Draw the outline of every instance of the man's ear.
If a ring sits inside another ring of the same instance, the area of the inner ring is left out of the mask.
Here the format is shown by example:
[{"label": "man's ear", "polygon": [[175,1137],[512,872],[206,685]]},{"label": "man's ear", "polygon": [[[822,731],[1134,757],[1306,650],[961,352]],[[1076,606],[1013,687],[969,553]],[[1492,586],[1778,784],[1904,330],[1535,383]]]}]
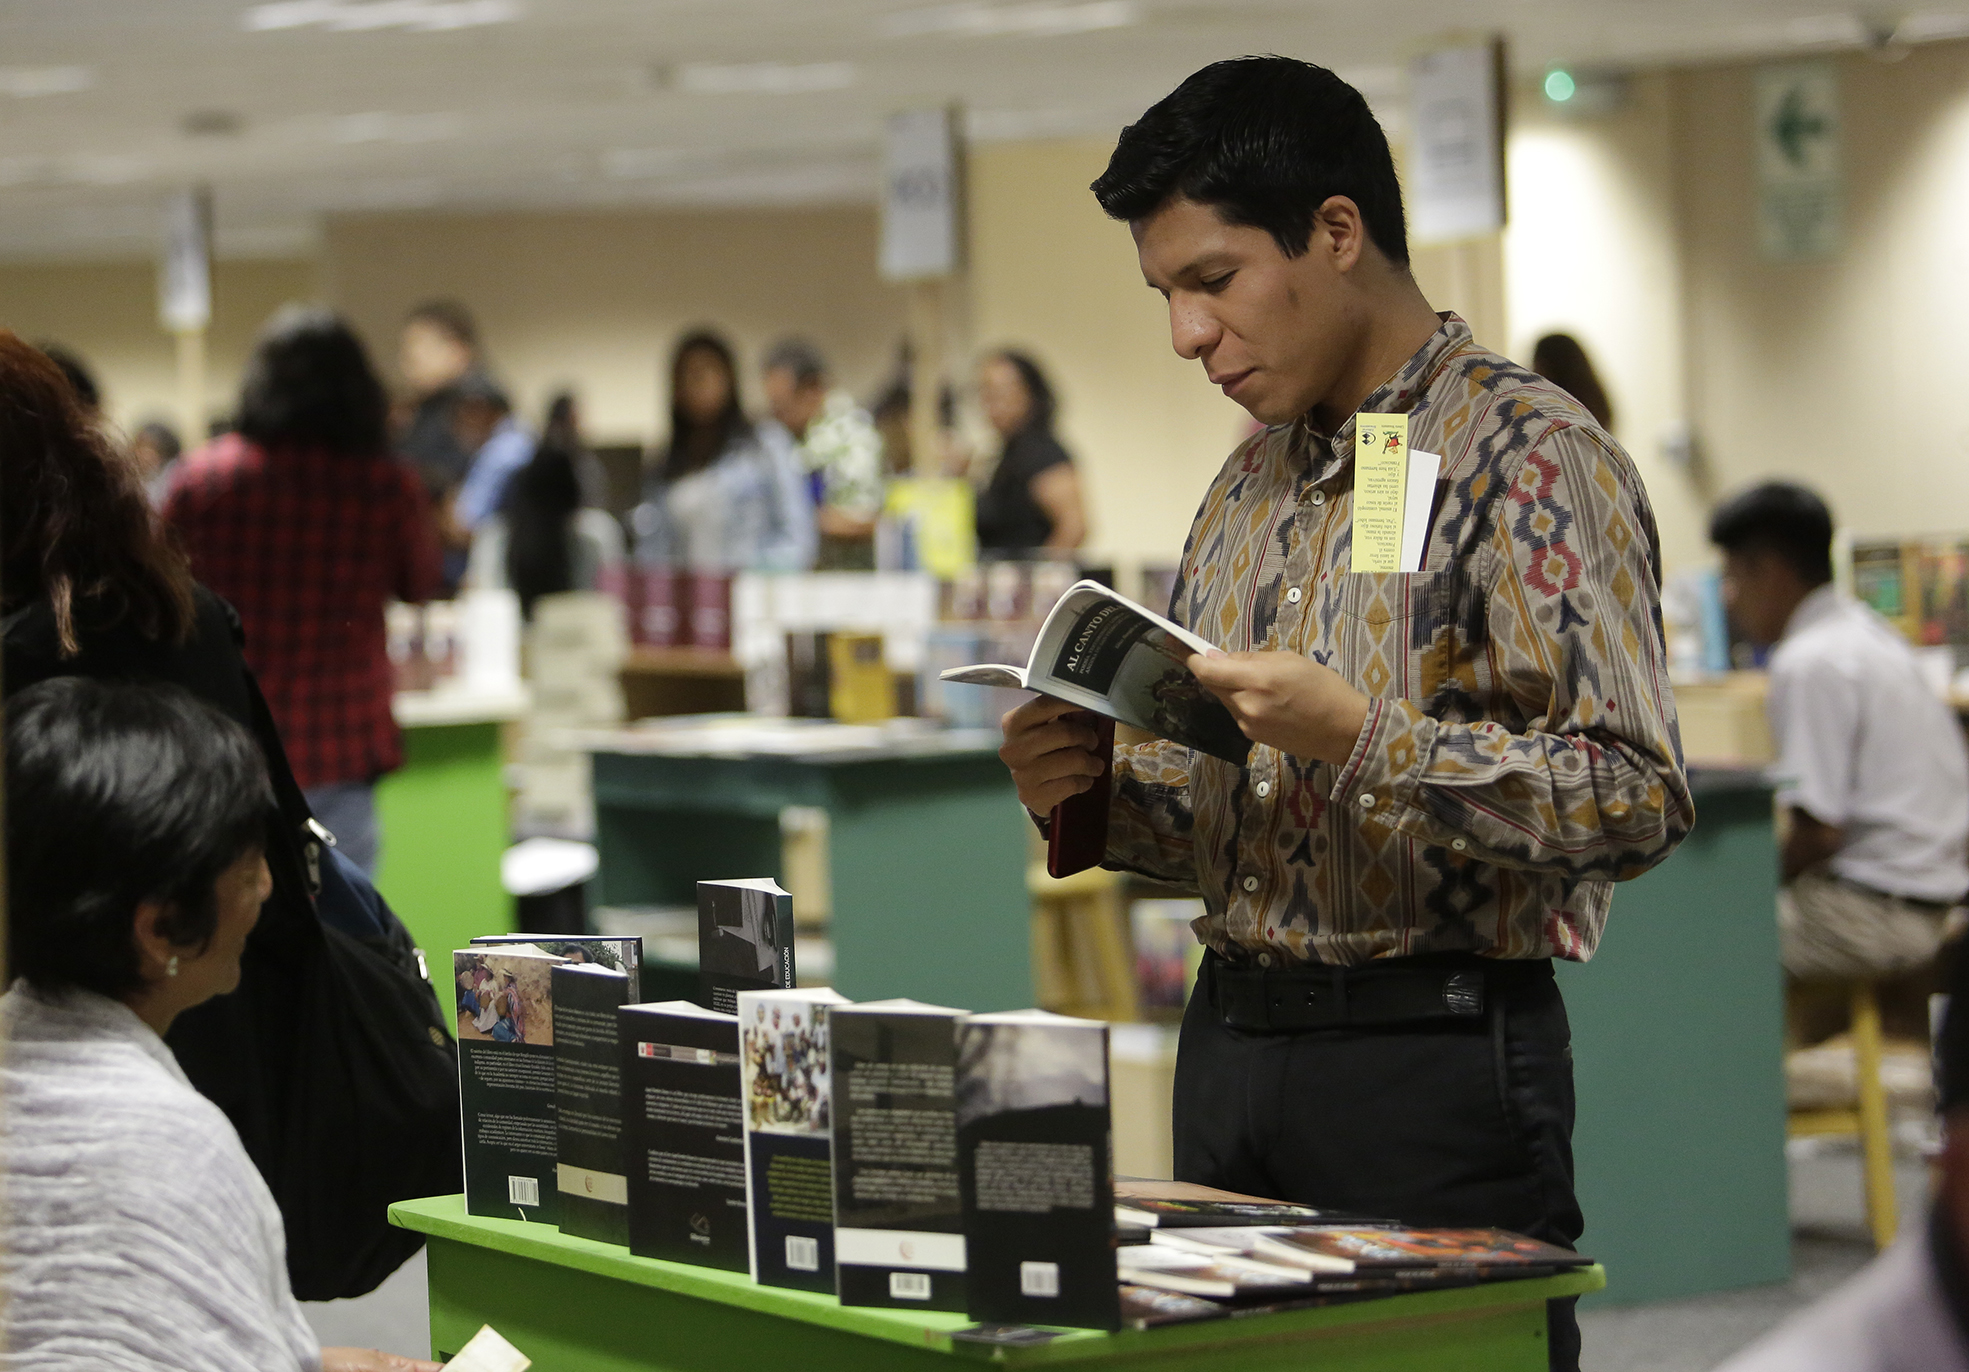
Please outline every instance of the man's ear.
[{"label": "man's ear", "polygon": [[146,982],[155,979],[178,950],[163,931],[169,926],[172,910],[168,903],[152,900],[138,902],[134,916],[132,934],[139,956],[139,974]]},{"label": "man's ear", "polygon": [[1336,271],[1346,273],[1354,269],[1369,246],[1365,225],[1358,207],[1350,197],[1335,195],[1327,198],[1315,212],[1309,250],[1324,255]]}]

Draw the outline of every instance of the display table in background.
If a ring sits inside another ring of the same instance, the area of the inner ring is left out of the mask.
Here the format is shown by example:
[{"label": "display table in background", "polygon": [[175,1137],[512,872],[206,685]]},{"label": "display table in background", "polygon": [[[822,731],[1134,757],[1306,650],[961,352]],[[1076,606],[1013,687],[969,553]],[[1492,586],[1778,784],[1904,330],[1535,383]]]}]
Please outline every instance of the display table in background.
[{"label": "display table in background", "polygon": [[1024,881],[1029,824],[997,751],[996,731],[935,730],[904,720],[894,727],[738,718],[576,735],[592,756],[599,870],[594,904],[694,906],[699,880],[781,875],[781,812],[790,807],[819,807],[827,812],[830,927],[837,989],[855,1001],[903,995],[980,1012],[1031,1005],[1030,908]]},{"label": "display table in background", "polygon": [[1572,1029],[1577,1098],[1576,1187],[1587,1222],[1580,1245],[1612,1275],[1607,1299],[1628,1304],[1784,1280],[1790,1275],[1782,982],[1775,920],[1776,862],[1771,788],[1755,772],[1692,768],[1697,820],[1693,832],[1663,865],[1616,888],[1604,937],[1589,964],[1557,964]]},{"label": "display table in background", "polygon": [[524,713],[528,699],[519,688],[500,693],[457,688],[398,693],[393,707],[404,741],[404,767],[382,779],[376,790],[382,842],[376,885],[435,965],[447,962],[450,950],[466,946],[472,936],[514,930],[513,904],[500,883],[500,858],[509,842],[508,796],[504,776],[503,725]]},{"label": "display table in background", "polygon": [[432,1356],[447,1359],[484,1324],[491,1324],[545,1372],[731,1372],[735,1369],[791,1368],[804,1372],[922,1372],[988,1362],[1011,1367],[1074,1366],[1345,1372],[1545,1372],[1545,1300],[1595,1290],[1605,1282],[1597,1267],[1567,1275],[1115,1334],[1075,1330],[1045,1344],[997,1348],[952,1341],[950,1333],[973,1323],[959,1314],[841,1307],[834,1297],[755,1285],[744,1274],[634,1257],[626,1249],[563,1235],[552,1226],[467,1216],[461,1196],[398,1203],[390,1209],[392,1222],[427,1235]]}]

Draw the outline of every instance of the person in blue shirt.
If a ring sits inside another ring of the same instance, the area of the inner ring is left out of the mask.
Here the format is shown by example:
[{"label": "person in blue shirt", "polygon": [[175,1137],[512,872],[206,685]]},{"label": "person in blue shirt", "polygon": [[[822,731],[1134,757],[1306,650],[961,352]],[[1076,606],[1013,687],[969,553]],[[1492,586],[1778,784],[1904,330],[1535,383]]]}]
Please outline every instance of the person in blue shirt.
[{"label": "person in blue shirt", "polygon": [[511,412],[510,402],[501,390],[484,376],[472,375],[459,382],[452,404],[450,424],[462,450],[472,455],[470,465],[453,501],[453,515],[462,533],[470,535],[500,510],[512,476],[531,460],[537,443],[533,435]]}]

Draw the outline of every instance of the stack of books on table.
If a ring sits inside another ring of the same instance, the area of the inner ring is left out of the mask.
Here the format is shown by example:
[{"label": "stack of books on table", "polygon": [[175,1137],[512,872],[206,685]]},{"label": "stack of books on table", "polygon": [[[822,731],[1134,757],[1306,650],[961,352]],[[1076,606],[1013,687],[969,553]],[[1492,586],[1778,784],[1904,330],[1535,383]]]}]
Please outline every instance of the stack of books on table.
[{"label": "stack of books on table", "polygon": [[700,883],[698,1000],[640,1002],[640,939],[486,937],[455,953],[467,1207],[471,1214],[559,1226],[565,1233],[651,1258],[745,1272],[758,1283],[824,1294],[844,1304],[966,1313],[980,1324],[955,1336],[976,1343],[1029,1343],[1058,1328],[1116,1329],[1558,1271],[1590,1260],[1500,1231],[1429,1231],[1183,1184],[1112,1178],[1107,1025],[1034,1010],[979,1014],[902,999],[852,1003],[829,989],[797,986],[789,897],[769,879]]}]

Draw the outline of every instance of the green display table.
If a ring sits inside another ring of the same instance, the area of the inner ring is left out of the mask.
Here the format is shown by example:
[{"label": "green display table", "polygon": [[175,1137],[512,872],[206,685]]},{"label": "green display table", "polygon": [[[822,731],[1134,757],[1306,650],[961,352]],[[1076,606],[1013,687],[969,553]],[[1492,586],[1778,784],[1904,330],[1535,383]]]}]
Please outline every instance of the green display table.
[{"label": "green display table", "polygon": [[448,964],[448,954],[478,935],[514,930],[513,904],[500,883],[500,858],[510,841],[508,798],[503,772],[502,726],[524,707],[524,696],[471,694],[460,691],[403,693],[396,699],[396,714],[403,731],[404,765],[379,781],[376,800],[382,843],[376,885],[436,967]]},{"label": "green display table", "polygon": [[392,1222],[427,1235],[432,1355],[447,1358],[484,1324],[491,1324],[545,1372],[723,1372],[785,1368],[805,1372],[918,1372],[986,1361],[1008,1366],[1074,1365],[1294,1372],[1440,1372],[1544,1372],[1546,1300],[1593,1291],[1605,1283],[1598,1267],[1561,1276],[1117,1334],[1075,1330],[1038,1346],[996,1347],[954,1342],[950,1333],[972,1323],[962,1315],[841,1307],[832,1297],[754,1285],[743,1274],[633,1257],[626,1249],[563,1235],[551,1226],[467,1216],[461,1196],[398,1203],[390,1211]]},{"label": "green display table", "polygon": [[1681,847],[1654,871],[1617,887],[1603,940],[1591,963],[1558,965],[1572,1028],[1577,1100],[1575,1151],[1578,1193],[1587,1223],[1579,1248],[1597,1257],[1611,1274],[1610,1301],[1644,1302],[1783,1280],[1790,1274],[1782,983],[1775,918],[1776,866],[1771,790],[1754,772],[1692,771],[1698,821]]},{"label": "green display table", "polygon": [[814,806],[826,810],[836,988],[854,1000],[901,996],[978,1011],[1021,1008],[1031,1004],[1030,903],[1024,884],[1029,825],[997,750],[1000,736],[988,731],[898,731],[838,726],[814,734],[839,744],[769,752],[777,728],[793,740],[802,730],[781,724],[731,734],[728,748],[693,730],[630,730],[581,738],[592,754],[599,868],[598,905],[695,905],[697,881],[781,874],[781,810]]}]

